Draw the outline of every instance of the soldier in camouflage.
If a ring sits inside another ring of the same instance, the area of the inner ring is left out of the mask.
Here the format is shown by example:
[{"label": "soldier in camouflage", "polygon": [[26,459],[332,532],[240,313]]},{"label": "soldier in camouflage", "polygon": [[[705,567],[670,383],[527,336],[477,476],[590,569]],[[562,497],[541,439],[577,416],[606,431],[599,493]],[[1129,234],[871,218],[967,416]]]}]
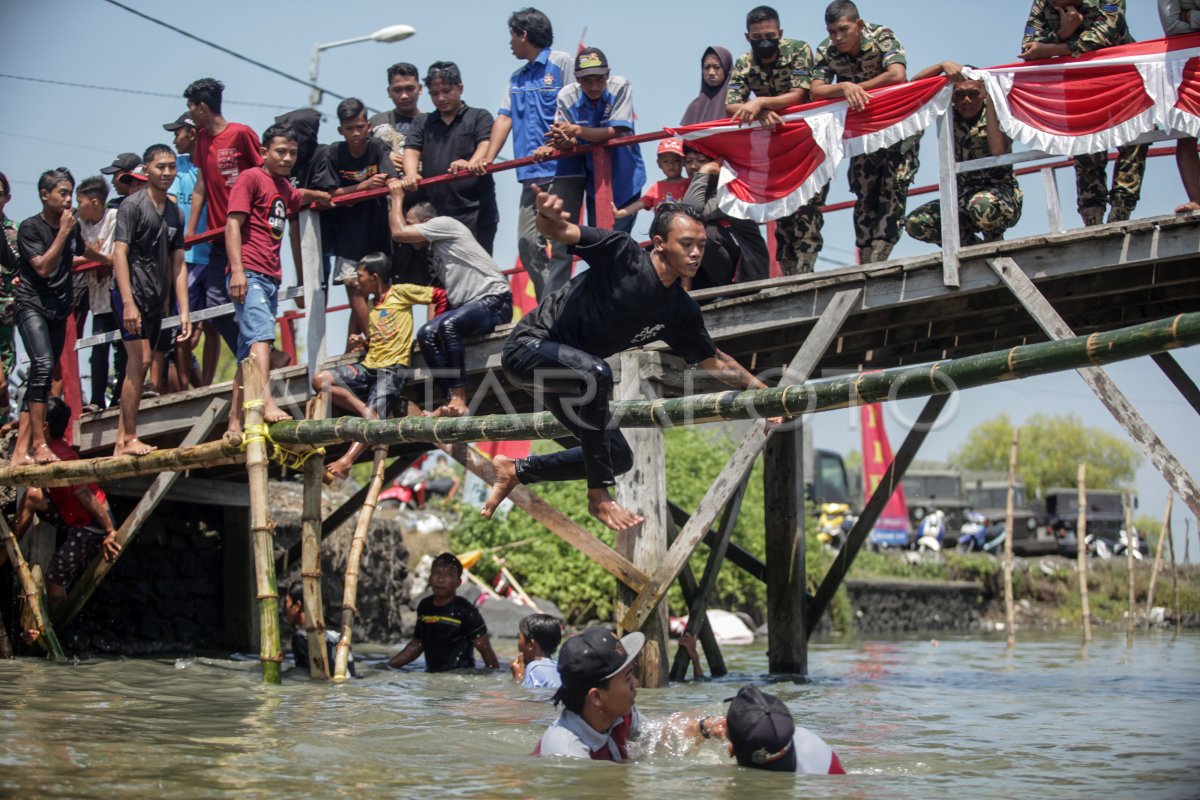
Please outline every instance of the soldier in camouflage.
[{"label": "soldier in camouflage", "polygon": [[[1020,219],[1023,196],[1010,165],[963,173],[957,176],[960,240],[963,245],[997,240]],[[1011,141],[1001,130],[983,82],[966,79],[959,64],[948,61],[923,70],[913,77],[914,81],[943,74],[955,81],[952,97],[955,158],[959,162],[1003,155],[1011,152]],[[906,220],[906,230],[913,239],[940,245],[942,240],[940,201],[934,201],[917,208]]]},{"label": "soldier in camouflage", "polygon": [[[732,68],[726,101],[726,111],[737,121],[747,123],[758,121],[767,129],[772,129],[782,121],[776,112],[808,101],[813,58],[810,46],[801,40],[783,39],[778,15],[771,7],[759,6],[748,13],[746,37],[753,51],[739,57]],[[812,272],[823,243],[822,231],[824,220],[821,210],[828,192],[828,184],[811,201],[791,215],[776,221],[776,257],[784,274],[793,275]]]},{"label": "soldier in camouflage", "polygon": [[[1134,43],[1124,12],[1124,0],[1033,0],[1019,56],[1026,61],[1065,56],[1075,57],[1101,48]],[[1077,207],[1086,226],[1103,223],[1105,208],[1110,206],[1108,222],[1129,220],[1139,198],[1148,149],[1147,145],[1118,147],[1118,157],[1111,190],[1107,188],[1107,154],[1102,152],[1076,156]]]},{"label": "soldier in camouflage", "polygon": [[[849,0],[834,0],[824,12],[828,36],[816,50],[811,92],[815,99],[844,99],[852,109],[861,110],[870,102],[868,90],[906,82],[906,53],[890,28],[867,24],[860,18],[855,4]],[[854,221],[856,240],[862,263],[886,260],[899,238],[904,221],[907,190],[919,167],[919,132],[885,149],[852,157],[849,168],[849,185],[856,198]]]}]

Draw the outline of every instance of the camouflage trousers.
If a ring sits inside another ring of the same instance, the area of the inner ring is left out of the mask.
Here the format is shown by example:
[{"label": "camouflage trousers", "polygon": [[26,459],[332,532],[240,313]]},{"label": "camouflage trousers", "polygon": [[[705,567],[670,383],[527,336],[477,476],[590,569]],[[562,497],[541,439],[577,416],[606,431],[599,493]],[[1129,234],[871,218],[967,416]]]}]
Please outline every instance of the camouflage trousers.
[{"label": "camouflage trousers", "polygon": [[820,207],[825,204],[830,184],[826,184],[810,202],[789,216],[777,220],[775,224],[776,258],[784,275],[794,275],[814,272],[817,257],[823,245],[822,229],[825,221]]},{"label": "camouflage trousers", "polygon": [[[0,368],[5,376],[11,375],[16,367],[16,355],[14,343],[14,326],[10,324],[0,323]],[[7,409],[0,409],[0,419],[7,415]]]},{"label": "camouflage trousers", "polygon": [[855,238],[863,263],[886,260],[900,236],[903,227],[908,188],[919,167],[919,137],[912,137],[887,148],[851,158],[849,168],[849,188],[856,196],[854,215]]},{"label": "camouflage trousers", "polygon": [[[1018,186],[1009,186],[961,192],[959,196],[959,217],[960,243],[965,245],[979,243],[978,234],[985,242],[1000,240],[1004,231],[1014,226],[1020,219],[1023,202],[1023,194]],[[906,218],[906,230],[909,236],[919,241],[941,245],[941,218],[940,201],[935,200],[919,207]]]},{"label": "camouflage trousers", "polygon": [[1148,145],[1119,147],[1111,190],[1107,186],[1107,152],[1102,152],[1076,156],[1077,208],[1086,226],[1104,223],[1104,214],[1107,206],[1111,204],[1111,210],[1108,221],[1113,222],[1129,219],[1138,201],[1146,164]]}]

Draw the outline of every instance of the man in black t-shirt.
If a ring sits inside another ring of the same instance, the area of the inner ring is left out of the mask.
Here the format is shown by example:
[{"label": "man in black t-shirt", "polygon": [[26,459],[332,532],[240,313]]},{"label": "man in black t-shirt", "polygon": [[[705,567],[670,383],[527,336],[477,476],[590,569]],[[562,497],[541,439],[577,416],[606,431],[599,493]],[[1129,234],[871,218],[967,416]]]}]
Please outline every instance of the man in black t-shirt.
[{"label": "man in black t-shirt", "polygon": [[478,609],[469,601],[456,595],[463,571],[462,563],[451,553],[444,551],[433,560],[429,581],[432,594],[417,605],[418,619],[413,638],[406,647],[387,661],[390,667],[398,668],[410,663],[424,652],[427,672],[441,672],[459,669],[473,669],[475,665],[472,648],[478,649],[488,669],[499,669],[499,662],[491,646],[486,625]]},{"label": "man in black t-shirt", "polygon": [[502,365],[512,384],[545,397],[547,409],[579,439],[580,446],[550,454],[533,456],[515,461],[499,455],[493,461],[497,478],[481,513],[487,519],[518,483],[587,479],[589,513],[617,532],[640,524],[644,518],[618,505],[610,495],[616,476],[632,467],[632,452],[620,431],[611,425],[608,403],[612,388],[612,372],[604,358],[661,339],[690,363],[696,363],[718,379],[738,388],[766,388],[764,384],[715,347],[707,332],[699,307],[683,288],[680,279],[695,277],[704,253],[706,234],[702,217],[695,209],[675,203],[660,203],[650,230],[651,250],[644,250],[627,234],[571,224],[561,198],[540,190],[537,197],[537,223],[540,234],[569,246],[569,252],[587,261],[591,268],[542,300],[538,307],[520,320],[503,350]]},{"label": "man in black t-shirt", "polygon": [[[356,98],[348,98],[338,105],[339,132],[345,140],[326,146],[316,157],[310,181],[311,188],[328,191],[333,198],[387,186],[387,179],[397,174],[389,156],[389,148],[384,142],[371,136],[365,106]],[[368,303],[357,283],[357,265],[365,254],[391,250],[386,198],[378,197],[327,211],[332,242],[324,242],[325,251],[334,254],[334,282],[345,284],[353,316],[347,335],[367,332]]]},{"label": "man in black t-shirt", "polygon": [[404,155],[403,184],[406,191],[414,191],[423,175],[431,177],[468,170],[477,176],[429,186],[422,189],[421,198],[433,204],[439,215],[452,217],[465,225],[487,253],[491,256],[499,218],[493,177],[485,172],[483,165],[491,135],[494,118],[486,109],[470,107],[462,101],[463,84],[459,68],[452,62],[439,61],[430,66],[424,82],[437,111],[426,117],[422,126],[414,128],[408,140]]},{"label": "man in black t-shirt", "polygon": [[156,449],[136,438],[137,415],[146,376],[168,306],[169,293],[173,290],[179,311],[180,325],[177,341],[185,341],[190,337],[189,300],[183,249],[185,222],[177,204],[169,200],[168,191],[176,176],[176,158],[172,147],[157,143],[146,150],[143,161],[148,181],[145,189],[127,198],[118,209],[113,255],[115,286],[112,292],[113,313],[121,322],[127,362],[124,384],[121,388],[118,432],[114,455],[144,455]]}]

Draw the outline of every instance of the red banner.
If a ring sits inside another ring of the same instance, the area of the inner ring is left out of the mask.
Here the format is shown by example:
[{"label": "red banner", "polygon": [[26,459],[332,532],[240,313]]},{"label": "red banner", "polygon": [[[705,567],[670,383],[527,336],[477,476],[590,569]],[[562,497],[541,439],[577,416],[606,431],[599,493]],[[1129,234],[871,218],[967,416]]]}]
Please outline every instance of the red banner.
[{"label": "red banner", "polygon": [[[862,453],[862,463],[864,487],[864,497],[870,498],[881,482],[893,459],[893,454],[883,425],[880,404],[861,405]],[[876,543],[891,546],[904,546],[908,545],[909,519],[902,485],[898,484],[872,530],[871,540]]]}]

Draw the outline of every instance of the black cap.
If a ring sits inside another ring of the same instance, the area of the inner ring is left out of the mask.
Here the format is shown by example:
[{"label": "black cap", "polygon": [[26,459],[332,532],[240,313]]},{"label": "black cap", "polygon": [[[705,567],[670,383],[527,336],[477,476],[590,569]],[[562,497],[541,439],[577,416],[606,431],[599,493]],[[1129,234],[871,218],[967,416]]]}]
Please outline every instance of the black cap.
[{"label": "black cap", "polygon": [[599,48],[589,47],[582,50],[576,55],[574,73],[576,77],[607,74],[609,70],[609,65],[604,53]]},{"label": "black cap", "polygon": [[131,171],[141,165],[141,159],[136,153],[121,153],[116,157],[111,165],[100,170],[101,174],[111,175],[123,171]]},{"label": "black cap", "polygon": [[190,112],[184,112],[173,122],[163,124],[163,129],[169,132],[173,132],[181,128],[188,127],[193,128],[197,127],[189,115]]},{"label": "black cap", "polygon": [[630,633],[618,640],[612,632],[600,627],[592,627],[567,640],[562,646],[558,660],[558,669],[565,688],[590,689],[620,672],[634,660],[644,645],[645,637],[641,632]]},{"label": "black cap", "polygon": [[739,765],[773,771],[796,771],[797,762],[793,739],[795,724],[790,711],[781,700],[753,686],[745,686],[732,698],[727,714],[727,735]]}]

